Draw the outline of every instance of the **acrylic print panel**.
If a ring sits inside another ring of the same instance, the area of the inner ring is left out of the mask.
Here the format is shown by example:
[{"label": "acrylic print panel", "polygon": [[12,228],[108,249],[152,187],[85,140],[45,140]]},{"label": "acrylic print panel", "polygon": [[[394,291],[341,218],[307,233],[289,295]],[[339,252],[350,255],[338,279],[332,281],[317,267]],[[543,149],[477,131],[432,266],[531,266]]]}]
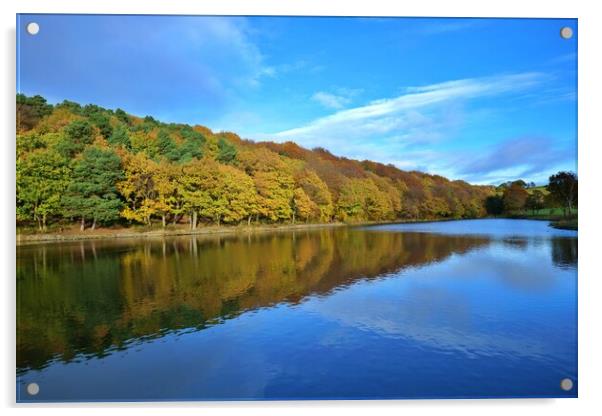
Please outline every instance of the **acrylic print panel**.
[{"label": "acrylic print panel", "polygon": [[576,112],[577,21],[573,19],[497,19],[43,15],[18,15],[16,202],[17,222],[17,400],[21,402],[78,401],[361,399],[577,397],[577,205]]}]

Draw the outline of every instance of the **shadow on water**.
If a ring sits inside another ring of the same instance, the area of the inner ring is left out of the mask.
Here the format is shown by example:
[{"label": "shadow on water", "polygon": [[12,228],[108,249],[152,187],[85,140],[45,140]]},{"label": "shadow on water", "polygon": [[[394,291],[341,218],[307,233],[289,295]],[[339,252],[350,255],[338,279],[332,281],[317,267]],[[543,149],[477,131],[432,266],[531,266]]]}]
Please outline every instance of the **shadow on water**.
[{"label": "shadow on water", "polygon": [[[245,312],[285,302],[295,305],[309,296],[324,296],[361,279],[374,279],[411,267],[440,262],[454,254],[462,254],[490,245],[493,240],[485,236],[466,236],[423,233],[371,232],[349,229],[327,229],[315,231],[222,237],[185,237],[149,240],[92,241],[18,247],[17,254],[18,321],[17,326],[17,373],[43,368],[55,360],[67,362],[84,357],[102,357],[139,340],[157,338],[174,331],[203,329]],[[554,264],[563,267],[577,264],[577,240],[572,238],[553,238],[551,246]],[[519,240],[505,242],[519,250],[525,243]]]}]

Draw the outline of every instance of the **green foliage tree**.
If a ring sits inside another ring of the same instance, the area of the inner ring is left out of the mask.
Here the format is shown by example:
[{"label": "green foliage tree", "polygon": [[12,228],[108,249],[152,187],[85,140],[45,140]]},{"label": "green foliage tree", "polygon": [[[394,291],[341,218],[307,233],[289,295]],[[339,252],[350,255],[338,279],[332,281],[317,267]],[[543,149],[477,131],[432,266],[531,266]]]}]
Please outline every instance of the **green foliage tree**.
[{"label": "green foliage tree", "polygon": [[535,215],[535,212],[544,208],[545,204],[545,197],[544,193],[539,190],[533,190],[528,196],[525,203],[525,208],[531,210]]},{"label": "green foliage tree", "polygon": [[116,116],[118,120],[127,125],[130,125],[130,119],[126,112],[120,108],[117,108],[115,111],[115,116]]},{"label": "green foliage tree", "polygon": [[548,186],[547,184],[547,189],[554,200],[561,204],[565,212],[565,217],[568,209],[569,216],[574,206],[577,206],[578,196],[578,182],[577,175],[572,172],[561,171],[554,175],[550,176]]},{"label": "green foliage tree", "polygon": [[78,115],[82,113],[82,109],[81,105],[75,102],[67,100],[66,99],[55,107],[58,109],[64,109],[74,114],[78,114]]},{"label": "green foliage tree", "polygon": [[236,148],[226,139],[222,137],[220,137],[217,143],[218,149],[217,157],[216,158],[219,162],[228,164],[233,162],[236,158],[237,154]]},{"label": "green foliage tree", "polygon": [[503,196],[499,195],[491,195],[486,198],[485,202],[486,210],[489,215],[497,216],[502,214],[504,209],[504,201]]},{"label": "green foliage tree", "polygon": [[53,107],[47,103],[46,99],[38,95],[32,97],[28,97],[22,94],[17,94],[16,99],[16,117],[17,131],[20,132],[26,131],[31,129],[44,117],[52,113]]},{"label": "green foliage tree", "polygon": [[63,139],[57,146],[58,151],[66,158],[72,158],[77,154],[83,151],[86,145],[88,145],[92,143],[94,139],[94,127],[86,120],[79,119],[72,122],[65,127]]},{"label": "green foliage tree", "polygon": [[108,140],[113,133],[113,127],[111,124],[109,116],[106,113],[98,111],[93,113],[89,118],[92,123],[97,127],[103,137]]},{"label": "green foliage tree", "polygon": [[116,126],[107,140],[111,145],[116,146],[121,146],[129,150],[131,149],[131,141],[128,132],[127,128],[122,124]]},{"label": "green foliage tree", "polygon": [[187,162],[195,158],[200,160],[204,155],[203,148],[206,142],[205,137],[201,134],[191,129],[184,129],[181,134],[184,140],[180,148],[180,161]]},{"label": "green foliage tree", "polygon": [[167,131],[163,130],[160,130],[157,137],[157,141],[158,153],[166,158],[170,161],[174,161],[179,160],[180,156],[178,148],[176,144]]},{"label": "green foliage tree", "polygon": [[82,218],[80,229],[84,231],[86,219],[92,219],[92,230],[96,227],[97,223],[106,223],[117,219],[122,204],[117,195],[116,183],[123,178],[120,158],[111,150],[94,147],[89,147],[82,153],[81,157],[74,161],[72,177],[63,200],[66,216]]}]

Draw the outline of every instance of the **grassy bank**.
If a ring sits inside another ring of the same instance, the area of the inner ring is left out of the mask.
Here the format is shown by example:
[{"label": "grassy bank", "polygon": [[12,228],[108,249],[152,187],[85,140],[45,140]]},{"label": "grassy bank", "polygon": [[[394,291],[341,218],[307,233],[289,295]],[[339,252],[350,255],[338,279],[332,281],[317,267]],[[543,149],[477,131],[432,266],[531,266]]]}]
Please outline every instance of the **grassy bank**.
[{"label": "grassy bank", "polygon": [[550,221],[552,227],[559,229],[576,230],[578,229],[578,217],[577,210],[572,210],[571,214],[565,216],[562,208],[546,208],[540,210],[515,212],[508,214],[507,218],[542,220]]},{"label": "grassy bank", "polygon": [[577,230],[578,230],[578,221],[577,217],[572,218],[564,219],[563,219],[551,222],[551,226],[558,229]]}]

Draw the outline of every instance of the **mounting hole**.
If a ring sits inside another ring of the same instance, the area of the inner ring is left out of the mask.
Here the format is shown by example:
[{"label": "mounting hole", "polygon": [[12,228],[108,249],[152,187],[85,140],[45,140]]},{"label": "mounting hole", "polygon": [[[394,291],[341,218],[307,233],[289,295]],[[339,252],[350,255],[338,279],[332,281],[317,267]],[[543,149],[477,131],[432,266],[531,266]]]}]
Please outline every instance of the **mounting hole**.
[{"label": "mounting hole", "polygon": [[572,28],[568,27],[564,27],[560,30],[560,34],[563,39],[568,39],[572,38],[573,34],[573,32]]},{"label": "mounting hole", "polygon": [[29,383],[26,388],[28,394],[32,396],[34,396],[38,394],[40,389],[38,384],[36,383]]},{"label": "mounting hole", "polygon": [[37,35],[40,29],[39,25],[35,22],[31,22],[27,24],[26,28],[27,32],[31,35]]},{"label": "mounting hole", "polygon": [[571,379],[567,378],[563,379],[562,378],[560,385],[561,389],[565,391],[569,391],[573,389],[573,382]]}]

